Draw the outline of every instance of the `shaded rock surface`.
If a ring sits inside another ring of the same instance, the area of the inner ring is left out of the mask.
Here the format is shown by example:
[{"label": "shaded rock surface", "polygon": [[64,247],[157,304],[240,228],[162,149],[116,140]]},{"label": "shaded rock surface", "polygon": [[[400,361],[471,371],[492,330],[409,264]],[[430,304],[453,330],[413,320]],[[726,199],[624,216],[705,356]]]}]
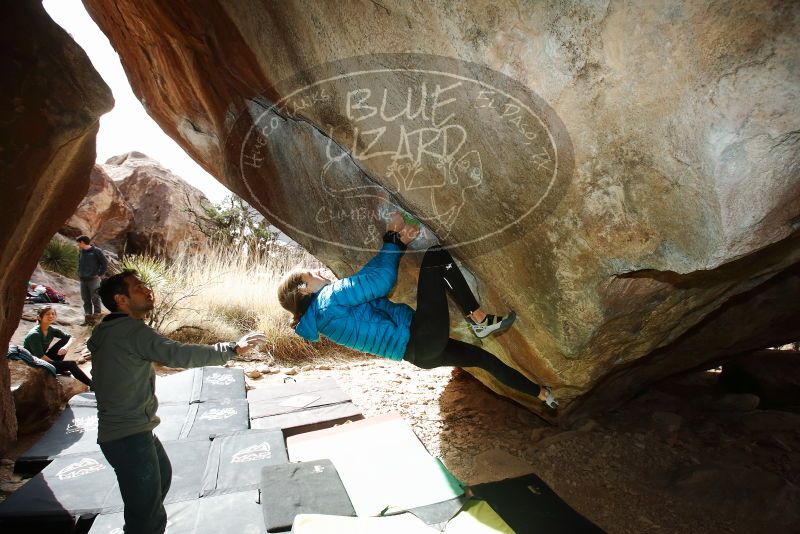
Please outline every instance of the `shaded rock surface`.
[{"label": "shaded rock surface", "polygon": [[119,254],[125,249],[128,233],[133,227],[134,215],[131,207],[121,194],[117,185],[108,175],[102,166],[96,164],[91,171],[89,190],[70,219],[66,222],[60,233],[73,239],[81,235],[87,235],[99,246],[105,250],[110,250]]},{"label": "shaded rock surface", "polygon": [[[118,52],[136,94],[159,125],[208,170],[341,276],[355,272],[379,242],[382,208],[401,205],[423,221],[429,241],[442,240],[477,278],[482,303],[490,310],[514,309],[520,317],[514,329],[483,345],[539,382],[554,385],[564,423],[617,405],[654,381],[737,353],[799,340],[797,276],[786,271],[800,259],[796,233],[800,207],[799,157],[800,3],[764,0],[742,4],[669,1],[656,7],[614,1],[576,5],[499,2],[412,2],[392,7],[378,3],[222,2],[149,4],[85,0],[85,5]],[[394,297],[414,304],[414,277],[402,276]],[[505,395],[515,395],[478,371],[475,376]],[[417,259],[403,261],[403,271],[413,273]],[[386,55],[410,50],[427,56]],[[375,72],[371,82],[353,72]],[[463,327],[453,335],[469,339]]]},{"label": "shaded rock surface", "polygon": [[[5,2],[0,10],[0,44],[4,52],[0,106],[0,146],[0,190],[4,191],[0,217],[0,302],[0,346],[6,346],[19,320],[23,306],[26,284],[47,242],[73,212],[88,189],[89,177],[95,158],[95,139],[100,115],[111,109],[113,102],[111,92],[96,72],[86,55],[67,33],[50,19],[39,2]],[[0,360],[0,455],[16,440],[17,427],[10,386],[10,376],[7,359]]]},{"label": "shaded rock surface", "polygon": [[774,407],[791,406],[797,403],[800,398],[800,352],[794,351],[765,350],[750,354],[742,355],[726,362],[722,368],[722,382],[725,387],[732,391],[740,393],[753,393],[760,397],[763,407]]},{"label": "shaded rock surface", "polygon": [[85,385],[70,377],[60,375],[55,377],[46,370],[32,368],[18,362],[11,362],[12,366],[18,367],[14,372],[15,379],[12,387],[14,403],[18,425],[18,434],[22,436],[48,429],[56,418],[61,412],[65,404],[71,397],[88,389]]},{"label": "shaded rock surface", "polygon": [[101,168],[111,177],[126,202],[132,209],[133,219],[127,233],[127,253],[151,253],[173,258],[181,249],[191,253],[203,252],[208,246],[208,239],[194,224],[187,208],[199,210],[202,205],[208,205],[209,201],[202,192],[190,185],[154,160],[139,152],[132,152],[110,158]]}]

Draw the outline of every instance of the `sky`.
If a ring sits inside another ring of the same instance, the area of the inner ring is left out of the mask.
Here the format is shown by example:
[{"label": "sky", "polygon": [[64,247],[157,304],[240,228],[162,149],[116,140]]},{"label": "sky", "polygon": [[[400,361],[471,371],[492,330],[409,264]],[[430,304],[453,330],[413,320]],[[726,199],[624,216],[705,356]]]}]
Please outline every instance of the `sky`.
[{"label": "sky", "polygon": [[43,5],[54,21],[67,31],[86,52],[94,66],[111,90],[115,99],[114,109],[100,118],[100,128],[97,138],[97,163],[103,163],[110,157],[135,150],[146,154],[203,192],[213,202],[220,202],[230,192],[184,152],[173,140],[164,133],[145,111],[132,91],[117,54],[106,37],[89,16],[80,0],[44,0]]}]

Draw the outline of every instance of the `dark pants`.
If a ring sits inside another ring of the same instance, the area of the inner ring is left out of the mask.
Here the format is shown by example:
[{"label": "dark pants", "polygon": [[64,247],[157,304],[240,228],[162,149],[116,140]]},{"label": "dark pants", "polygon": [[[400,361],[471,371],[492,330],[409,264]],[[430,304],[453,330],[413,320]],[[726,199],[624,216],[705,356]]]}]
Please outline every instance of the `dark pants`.
[{"label": "dark pants", "polygon": [[96,277],[80,280],[80,288],[84,311],[85,315],[98,314],[102,312],[100,295],[97,292],[101,282],[101,278],[97,275]]},{"label": "dark pants", "polygon": [[59,355],[58,352],[69,341],[69,337],[57,341],[53,346],[49,348],[45,354],[51,361],[50,363],[54,366],[57,372],[62,374],[69,371],[73,377],[91,388],[92,386],[92,381],[78,366],[77,362],[73,361],[64,361],[64,356]]},{"label": "dark pants", "polygon": [[447,291],[451,294],[465,316],[480,307],[449,252],[437,246],[429,248],[422,260],[417,291],[417,307],[410,329],[410,339],[403,359],[417,366],[426,369],[441,367],[476,367],[487,371],[505,385],[532,396],[538,396],[541,388],[516,370],[506,365],[490,353],[477,346],[449,338],[449,310],[447,300]]},{"label": "dark pants", "polygon": [[144,432],[100,444],[101,450],[115,471],[124,505],[125,534],[160,534],[164,532],[167,524],[167,516],[163,503],[171,484],[172,474],[171,464],[161,443],[152,432]]}]

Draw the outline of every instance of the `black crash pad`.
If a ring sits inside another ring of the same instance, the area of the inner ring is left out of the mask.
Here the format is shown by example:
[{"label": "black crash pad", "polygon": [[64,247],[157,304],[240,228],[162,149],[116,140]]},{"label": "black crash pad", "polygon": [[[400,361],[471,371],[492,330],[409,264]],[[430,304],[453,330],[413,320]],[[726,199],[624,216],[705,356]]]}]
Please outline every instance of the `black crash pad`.
[{"label": "black crash pad", "polygon": [[156,377],[156,394],[161,404],[178,403],[188,403],[212,401],[218,401],[226,399],[246,399],[246,391],[244,375],[242,368],[230,368],[213,366],[191,369],[168,375]]},{"label": "black crash pad", "polygon": [[[199,503],[197,499],[167,504],[166,503],[165,508],[168,518],[167,529],[168,534],[195,534],[194,527],[196,522]],[[97,516],[94,520],[88,534],[123,534],[124,520],[124,516],[122,511],[118,512],[106,512]]]},{"label": "black crash pad", "polygon": [[201,492],[201,496],[213,495],[258,488],[261,470],[264,466],[288,463],[288,456],[282,432],[276,428],[272,430],[247,430],[216,436],[212,443]]},{"label": "black crash pad", "polygon": [[486,501],[507,524],[517,532],[539,532],[572,534],[577,533],[598,533],[603,531],[569,506],[534,473],[520,477],[471,486],[472,493],[477,497]]},{"label": "black crash pad", "polygon": [[298,434],[327,428],[350,421],[356,421],[365,419],[359,408],[351,402],[342,403],[316,407],[295,412],[252,419],[250,423],[251,428],[258,429],[278,428],[282,429],[285,437],[289,437]]},{"label": "black crash pad", "polygon": [[47,460],[66,455],[79,453],[100,452],[97,443],[97,408],[92,406],[74,406],[68,405],[46,433],[31,447],[17,459],[21,462]]},{"label": "black crash pad", "polygon": [[296,412],[312,408],[351,401],[351,397],[339,387],[333,379],[322,379],[320,380],[308,380],[271,385],[254,389],[249,391],[247,397],[251,405],[250,415],[252,419]]},{"label": "black crash pad", "polygon": [[71,406],[96,407],[97,405],[96,397],[94,392],[85,392],[73,396],[67,403]]},{"label": "black crash pad", "polygon": [[351,401],[350,396],[332,379],[321,379],[279,384],[248,391],[248,401],[250,405],[251,428],[282,428],[286,437],[300,433],[321,429],[345,422],[363,419],[361,412]]},{"label": "black crash pad", "polygon": [[249,429],[248,402],[243,399],[226,399],[222,400],[190,404],[189,409],[184,426],[180,435],[181,439],[210,438],[218,434],[223,434]]},{"label": "black crash pad", "polygon": [[[168,517],[168,534],[216,534],[225,533],[248,534],[260,534],[265,532],[264,522],[258,499],[258,490],[247,491],[207,497],[196,500],[179,502],[165,505]],[[96,517],[88,534],[121,534],[124,522],[123,513],[103,514]]]},{"label": "black crash pad", "polygon": [[[170,488],[165,499],[165,504],[197,499],[200,494],[203,482],[203,478],[210,451],[211,442],[205,439],[198,440],[181,440],[162,443],[172,466],[172,480]],[[114,484],[103,504],[103,511],[108,512],[123,511],[123,502],[114,477]]]},{"label": "black crash pad", "polygon": [[105,500],[116,483],[116,477],[113,469],[100,451],[91,453],[66,455],[55,459],[39,473],[33,477],[0,504],[0,518],[30,518],[32,526],[40,519],[49,516],[95,514],[103,510]]},{"label": "black crash pad", "polygon": [[267,532],[279,532],[290,529],[296,515],[303,513],[345,516],[355,516],[355,512],[342,482],[331,460],[316,460],[308,462],[300,462],[262,467],[260,485],[262,510]]}]

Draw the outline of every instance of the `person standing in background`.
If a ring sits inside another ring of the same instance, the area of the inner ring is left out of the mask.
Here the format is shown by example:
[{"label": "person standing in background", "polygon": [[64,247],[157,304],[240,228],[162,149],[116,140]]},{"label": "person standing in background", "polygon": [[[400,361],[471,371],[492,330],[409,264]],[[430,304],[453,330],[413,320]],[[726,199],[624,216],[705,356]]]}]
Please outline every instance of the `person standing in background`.
[{"label": "person standing in background", "polygon": [[106,257],[100,249],[92,245],[89,236],[82,235],[75,238],[79,249],[78,275],[80,280],[80,287],[84,310],[84,322],[81,326],[93,325],[101,313],[101,299],[97,292],[101,281],[101,277],[106,271],[108,264]]}]

